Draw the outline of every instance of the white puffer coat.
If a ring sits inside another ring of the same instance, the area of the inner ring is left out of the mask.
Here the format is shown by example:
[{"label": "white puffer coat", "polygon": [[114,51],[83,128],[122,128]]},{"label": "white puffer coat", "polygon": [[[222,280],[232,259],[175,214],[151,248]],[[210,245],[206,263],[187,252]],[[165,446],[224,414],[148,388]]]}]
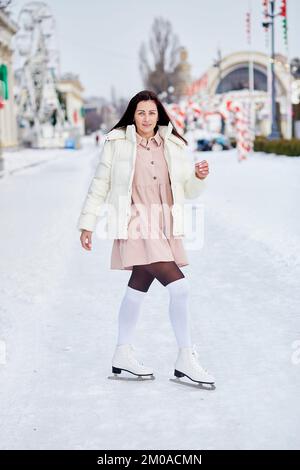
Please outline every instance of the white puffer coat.
[{"label": "white puffer coat", "polygon": [[[107,134],[96,170],[88,191],[79,219],[77,228],[94,232],[101,207],[105,202],[108,207],[107,226],[108,238],[128,239],[128,225],[131,215],[131,202],[132,182],[134,174],[135,160],[137,151],[136,132],[135,125],[129,125],[124,129],[114,129]],[[184,205],[185,199],[196,199],[205,187],[206,183],[195,175],[195,167],[188,154],[186,144],[171,132],[173,128],[171,121],[167,126],[159,126],[159,133],[164,140],[164,150],[169,172],[174,203],[171,210],[173,217],[173,235],[185,237],[184,225]]]}]

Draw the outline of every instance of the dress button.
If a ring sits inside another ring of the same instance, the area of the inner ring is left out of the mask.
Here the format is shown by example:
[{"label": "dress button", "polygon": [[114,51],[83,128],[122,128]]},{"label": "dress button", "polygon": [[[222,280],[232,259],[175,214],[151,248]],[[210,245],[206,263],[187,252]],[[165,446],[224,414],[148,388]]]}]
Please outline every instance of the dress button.
[{"label": "dress button", "polygon": [[151,164],[154,164],[154,161],[151,161]]},{"label": "dress button", "polygon": [[148,148],[147,146],[147,150],[150,150],[149,146]]},{"label": "dress button", "polygon": [[153,179],[157,179],[156,175],[155,177],[154,175]]}]

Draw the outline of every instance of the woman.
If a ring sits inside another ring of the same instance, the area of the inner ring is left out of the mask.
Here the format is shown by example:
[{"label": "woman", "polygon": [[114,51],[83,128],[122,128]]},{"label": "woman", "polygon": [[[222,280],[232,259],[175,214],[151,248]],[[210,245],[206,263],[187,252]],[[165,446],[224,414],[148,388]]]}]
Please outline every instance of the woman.
[{"label": "woman", "polygon": [[156,279],[168,289],[170,297],[169,314],[179,349],[174,374],[177,378],[185,376],[193,381],[214,384],[214,378],[198,363],[196,350],[192,345],[188,310],[189,284],[180,268],[188,263],[182,240],[184,236],[183,206],[185,198],[193,199],[202,192],[208,172],[208,164],[206,160],[191,166],[185,151],[187,142],[178,134],[165,109],[155,93],[145,90],[138,93],[131,99],[123,116],[107,135],[100,160],[86,198],[78,224],[81,235],[80,239],[83,249],[91,250],[92,242],[92,233],[95,228],[100,206],[106,201],[110,203],[111,213],[108,218],[108,231],[114,239],[111,257],[111,269],[126,269],[132,272],[119,310],[118,321],[118,339],[112,362],[112,369],[115,375],[124,370],[138,376],[153,376],[153,369],[136,360],[132,341],[141,306],[151,284]]}]

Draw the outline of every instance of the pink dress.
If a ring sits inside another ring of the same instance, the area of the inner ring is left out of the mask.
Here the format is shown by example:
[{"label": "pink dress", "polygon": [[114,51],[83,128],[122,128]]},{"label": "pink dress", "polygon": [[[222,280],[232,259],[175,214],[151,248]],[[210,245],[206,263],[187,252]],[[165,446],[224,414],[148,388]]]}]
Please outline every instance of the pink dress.
[{"label": "pink dress", "polygon": [[164,156],[164,142],[157,130],[157,134],[148,141],[137,133],[137,152],[134,175],[132,185],[131,216],[128,226],[128,239],[114,239],[111,256],[111,269],[132,270],[133,265],[142,265],[160,261],[175,261],[178,266],[189,265],[182,238],[173,236],[173,217],[170,209],[173,204],[173,199],[167,163]]}]

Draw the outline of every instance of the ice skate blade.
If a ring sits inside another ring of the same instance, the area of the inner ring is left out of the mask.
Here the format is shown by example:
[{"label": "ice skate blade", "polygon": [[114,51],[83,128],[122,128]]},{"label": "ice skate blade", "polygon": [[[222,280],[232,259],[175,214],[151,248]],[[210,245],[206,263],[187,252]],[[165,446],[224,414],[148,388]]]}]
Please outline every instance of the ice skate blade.
[{"label": "ice skate blade", "polygon": [[155,380],[155,376],[154,375],[144,376],[138,376],[132,373],[133,377],[127,376],[120,376],[120,374],[113,374],[113,376],[108,376],[107,378],[112,380],[129,381],[150,381]]},{"label": "ice skate blade", "polygon": [[211,384],[193,381],[194,382],[189,382],[185,381],[180,378],[169,378],[169,380],[175,383],[190,387],[204,390],[211,391],[215,390],[216,388],[215,384]]}]

